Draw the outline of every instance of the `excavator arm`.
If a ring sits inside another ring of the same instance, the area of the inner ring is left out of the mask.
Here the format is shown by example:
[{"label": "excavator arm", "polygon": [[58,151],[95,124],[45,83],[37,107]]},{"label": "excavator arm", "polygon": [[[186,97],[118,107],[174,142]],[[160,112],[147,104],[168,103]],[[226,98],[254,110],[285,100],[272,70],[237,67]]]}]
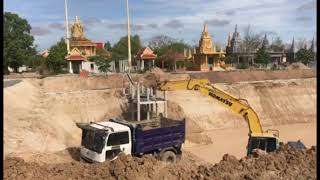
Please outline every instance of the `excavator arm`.
[{"label": "excavator arm", "polygon": [[199,91],[206,96],[210,98],[221,105],[222,105],[231,110],[237,114],[245,118],[249,126],[250,133],[258,134],[262,134],[263,132],[259,119],[256,113],[253,109],[248,103],[247,100],[237,98],[218,88],[210,84],[209,80],[205,79],[192,79],[188,80],[174,81],[169,81],[165,82],[160,86],[160,90],[166,91],[179,90],[195,90]]},{"label": "excavator arm", "polygon": [[248,124],[249,128],[249,139],[247,149],[247,154],[250,154],[254,151],[252,150],[257,148],[265,150],[269,152],[273,151],[279,147],[280,140],[278,138],[280,133],[276,130],[268,130],[264,132],[257,114],[249,104],[247,100],[243,99],[237,98],[222,90],[212,85],[209,80],[205,79],[191,79],[189,80],[167,81],[162,83],[158,86],[160,90],[164,91],[185,90],[195,90],[199,91],[206,96],[210,98],[216,102],[226,107],[244,118]]}]

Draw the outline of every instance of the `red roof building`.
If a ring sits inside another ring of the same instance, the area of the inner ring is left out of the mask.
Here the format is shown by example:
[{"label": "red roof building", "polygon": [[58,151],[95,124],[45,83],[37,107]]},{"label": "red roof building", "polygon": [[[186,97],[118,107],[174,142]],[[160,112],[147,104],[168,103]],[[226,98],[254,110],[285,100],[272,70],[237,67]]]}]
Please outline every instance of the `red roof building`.
[{"label": "red roof building", "polygon": [[[155,67],[154,66],[154,59],[157,58],[157,55],[153,53],[153,51],[148,47],[143,47],[145,48],[141,48],[138,52],[136,56],[136,57],[138,60],[138,67],[140,70],[144,70],[144,67],[147,66],[147,68]],[[148,63],[145,63],[144,60],[148,60]]]},{"label": "red roof building", "polygon": [[96,46],[96,48],[101,49],[103,49],[105,44],[104,42],[95,42]]}]

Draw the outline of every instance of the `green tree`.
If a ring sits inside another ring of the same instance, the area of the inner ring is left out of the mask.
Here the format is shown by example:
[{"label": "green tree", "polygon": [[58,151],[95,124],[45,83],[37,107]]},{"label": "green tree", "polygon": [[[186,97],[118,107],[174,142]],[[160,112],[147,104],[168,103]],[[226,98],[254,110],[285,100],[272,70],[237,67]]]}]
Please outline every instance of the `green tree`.
[{"label": "green tree", "polygon": [[64,39],[62,37],[61,40],[56,44],[52,46],[49,50],[49,54],[47,58],[47,65],[50,71],[54,72],[55,73],[61,73],[63,72],[63,68],[66,68],[67,66],[67,60],[66,62],[65,57],[67,54],[67,47]]},{"label": "green tree", "polygon": [[276,37],[275,39],[270,46],[270,49],[274,51],[282,51],[284,49],[284,45],[280,37]]},{"label": "green tree", "polygon": [[262,45],[258,50],[256,54],[256,63],[258,63],[266,65],[270,62],[271,58],[269,53],[266,51],[266,47],[268,43],[266,39],[266,37],[265,35],[264,42],[263,40]]},{"label": "green tree", "polygon": [[104,46],[104,49],[110,52],[112,50],[111,43],[108,41],[107,41]]},{"label": "green tree", "polygon": [[16,73],[19,67],[25,64],[28,59],[36,54],[35,48],[33,45],[34,39],[32,35],[30,34],[31,28],[26,19],[21,18],[16,14],[9,12],[4,12],[4,52],[3,56],[4,58],[3,69],[5,73],[8,73],[8,68],[9,66],[13,68]]},{"label": "green tree", "polygon": [[296,54],[296,58],[298,62],[299,61],[306,65],[315,58],[313,57],[315,56],[313,51],[309,49],[301,48],[301,50],[300,48]]},{"label": "green tree", "polygon": [[233,54],[230,54],[226,56],[225,59],[225,63],[228,64],[233,64],[237,63],[237,55]]},{"label": "green tree", "polygon": [[32,56],[29,58],[28,59],[26,63],[26,64],[28,67],[33,69],[39,67],[44,61],[45,63],[45,58],[40,55],[35,55],[33,56]]},{"label": "green tree", "polygon": [[96,54],[97,56],[101,56],[107,59],[109,59],[111,57],[111,53],[105,49],[103,49],[97,48],[96,50]]},{"label": "green tree", "polygon": [[[127,36],[123,36],[125,37],[121,37],[119,41],[115,44],[111,50],[112,51],[111,55],[112,59],[116,60],[127,59],[128,59],[128,40]],[[140,38],[138,35],[135,35],[130,37],[131,47],[131,51],[132,63],[135,64],[135,61],[133,57],[136,55],[141,47],[141,43]]]},{"label": "green tree", "polygon": [[261,48],[257,51],[256,58],[256,63],[264,64],[267,65],[270,61],[271,58],[268,52],[267,53],[265,48]]},{"label": "green tree", "polygon": [[[184,53],[184,49],[187,49],[191,47],[182,41],[177,41],[179,42],[173,42],[166,44],[163,45],[154,50],[154,51],[158,56],[158,58],[156,60],[156,65],[162,67],[162,65],[163,65],[169,69],[177,70],[176,69],[177,65],[181,65],[181,62],[178,61],[185,61],[181,59],[181,57],[178,59],[175,58],[180,55],[178,54],[182,54]],[[179,62],[179,64],[176,63]]]},{"label": "green tree", "polygon": [[111,67],[110,62],[110,60],[102,56],[93,56],[89,58],[89,60],[95,62],[95,63],[98,67],[99,71],[106,73],[107,72],[111,70],[109,68]]}]

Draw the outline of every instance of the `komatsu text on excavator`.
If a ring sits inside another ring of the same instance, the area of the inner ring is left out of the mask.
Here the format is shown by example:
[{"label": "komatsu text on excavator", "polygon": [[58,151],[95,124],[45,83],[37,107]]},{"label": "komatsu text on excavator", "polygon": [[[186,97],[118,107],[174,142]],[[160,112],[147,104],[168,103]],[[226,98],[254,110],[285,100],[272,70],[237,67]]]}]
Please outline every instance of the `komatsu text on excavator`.
[{"label": "komatsu text on excavator", "polygon": [[164,91],[181,90],[196,90],[207,96],[241,116],[245,119],[248,124],[249,128],[249,138],[247,148],[247,155],[251,155],[254,149],[259,149],[263,150],[267,152],[271,152],[279,148],[282,143],[279,138],[279,131],[270,129],[265,131],[263,131],[257,114],[249,104],[247,100],[235,97],[218,88],[211,85],[209,80],[205,79],[189,79],[191,80],[167,81],[163,82],[158,86],[160,90]]}]

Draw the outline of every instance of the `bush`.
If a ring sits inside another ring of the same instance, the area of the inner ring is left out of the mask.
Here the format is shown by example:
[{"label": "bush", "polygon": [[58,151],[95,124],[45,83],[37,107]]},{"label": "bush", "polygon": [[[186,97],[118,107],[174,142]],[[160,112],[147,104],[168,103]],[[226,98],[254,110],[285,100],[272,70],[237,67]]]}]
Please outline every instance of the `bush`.
[{"label": "bush", "polygon": [[248,69],[249,68],[249,64],[247,63],[241,63],[237,64],[236,68],[239,69]]}]

